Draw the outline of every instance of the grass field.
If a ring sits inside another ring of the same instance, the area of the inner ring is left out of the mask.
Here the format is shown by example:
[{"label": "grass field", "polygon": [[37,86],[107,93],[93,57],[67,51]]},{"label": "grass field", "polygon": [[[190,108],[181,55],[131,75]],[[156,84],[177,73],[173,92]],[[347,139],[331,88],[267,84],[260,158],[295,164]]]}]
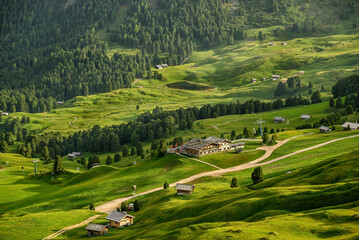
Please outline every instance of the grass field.
[{"label": "grass field", "polygon": [[[320,239],[324,238],[337,239],[355,239],[358,235],[357,221],[352,217],[358,213],[358,151],[330,158],[316,164],[298,168],[293,174],[283,174],[265,181],[254,188],[250,185],[241,184],[240,188],[229,189],[230,177],[200,179],[195,182],[196,188],[195,192],[189,196],[176,196],[173,189],[167,190],[141,198],[142,210],[136,214],[135,225],[121,230],[111,229],[104,239],[116,239],[120,238],[129,239],[137,238],[156,239],[285,239]],[[68,232],[61,238],[85,238],[85,232],[82,227]],[[95,222],[106,223],[105,219],[101,218]],[[339,146],[340,151],[345,143]],[[273,168],[274,163],[268,166]]]}]

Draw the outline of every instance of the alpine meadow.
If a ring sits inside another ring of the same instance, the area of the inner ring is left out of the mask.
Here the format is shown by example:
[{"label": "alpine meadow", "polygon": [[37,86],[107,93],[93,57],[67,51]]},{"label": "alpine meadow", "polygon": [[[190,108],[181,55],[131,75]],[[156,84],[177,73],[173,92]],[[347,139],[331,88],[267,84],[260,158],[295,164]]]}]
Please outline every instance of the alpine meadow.
[{"label": "alpine meadow", "polygon": [[58,0],[2,0],[0,11],[0,240],[109,239],[218,240],[222,239],[255,240],[354,240],[359,238],[359,0]]}]

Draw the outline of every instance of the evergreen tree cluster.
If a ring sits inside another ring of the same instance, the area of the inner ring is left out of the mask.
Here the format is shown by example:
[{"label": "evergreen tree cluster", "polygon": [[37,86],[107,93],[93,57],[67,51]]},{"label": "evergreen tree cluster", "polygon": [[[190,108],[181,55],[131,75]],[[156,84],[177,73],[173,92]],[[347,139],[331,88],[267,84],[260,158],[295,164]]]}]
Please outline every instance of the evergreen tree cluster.
[{"label": "evergreen tree cluster", "polygon": [[338,81],[332,88],[332,93],[334,97],[335,98],[342,97],[353,94],[358,93],[359,93],[359,76],[358,74],[354,74],[354,75],[349,76]]}]

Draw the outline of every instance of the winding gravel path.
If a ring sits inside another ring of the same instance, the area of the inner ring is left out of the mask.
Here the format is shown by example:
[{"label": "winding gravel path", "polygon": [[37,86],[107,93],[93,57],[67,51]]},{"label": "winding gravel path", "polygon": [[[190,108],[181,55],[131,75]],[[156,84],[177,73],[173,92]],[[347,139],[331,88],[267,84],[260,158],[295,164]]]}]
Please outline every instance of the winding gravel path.
[{"label": "winding gravel path", "polygon": [[[261,162],[269,157],[273,152],[275,150],[291,140],[305,135],[294,136],[296,137],[289,138],[283,141],[278,141],[277,145],[269,146],[263,146],[256,149],[258,149],[266,151],[264,155],[257,159],[248,163],[247,163],[232,167],[208,172],[200,173],[178,181],[169,185],[173,187],[178,183],[186,183],[190,182],[199,178],[210,176],[221,176],[221,175],[246,169],[269,164],[292,156],[330,144],[339,141],[350,138],[359,137],[359,134],[356,135],[354,135],[331,140],[314,146],[299,150],[294,152],[271,160],[266,162]],[[162,190],[162,187],[158,187],[147,191],[130,196],[116,199],[103,204],[95,208],[96,211],[101,212],[108,213],[117,208],[122,202],[127,201],[133,198],[141,196],[158,191]],[[96,218],[101,215],[96,215],[80,223],[63,229],[43,239],[46,240],[54,238],[69,230],[85,225]]]}]

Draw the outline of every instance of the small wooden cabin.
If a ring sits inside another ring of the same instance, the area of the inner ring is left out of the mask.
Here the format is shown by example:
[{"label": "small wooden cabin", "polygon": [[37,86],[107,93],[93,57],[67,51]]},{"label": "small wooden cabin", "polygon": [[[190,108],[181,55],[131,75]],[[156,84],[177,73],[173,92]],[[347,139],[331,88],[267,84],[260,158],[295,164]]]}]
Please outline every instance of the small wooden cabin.
[{"label": "small wooden cabin", "polygon": [[191,194],[194,190],[195,185],[185,184],[180,184],[178,183],[175,188],[176,191],[177,189],[177,195],[187,195]]},{"label": "small wooden cabin", "polygon": [[252,83],[256,83],[257,81],[257,79],[253,78],[251,80]]},{"label": "small wooden cabin", "polygon": [[110,221],[110,223],[111,227],[120,228],[120,227],[129,226],[133,224],[133,219],[136,217],[129,215],[125,212],[122,213],[117,211],[114,211],[110,213],[105,219]]},{"label": "small wooden cabin", "polygon": [[282,117],[274,117],[274,121],[273,119],[274,123],[281,123],[285,122],[286,119]]},{"label": "small wooden cabin", "polygon": [[280,79],[280,75],[272,75],[272,79],[275,80],[279,80]]},{"label": "small wooden cabin", "polygon": [[331,129],[330,128],[325,126],[321,126],[319,129],[321,134],[322,133],[327,133],[331,131]]},{"label": "small wooden cabin", "polygon": [[300,118],[303,120],[307,120],[311,118],[311,116],[306,114],[303,114],[303,116],[302,114]]},{"label": "small wooden cabin", "polygon": [[163,68],[162,65],[156,65],[157,70],[158,69],[162,69]]},{"label": "small wooden cabin", "polygon": [[101,236],[108,233],[108,229],[106,225],[102,225],[93,223],[91,223],[85,228],[87,231],[87,236]]}]

